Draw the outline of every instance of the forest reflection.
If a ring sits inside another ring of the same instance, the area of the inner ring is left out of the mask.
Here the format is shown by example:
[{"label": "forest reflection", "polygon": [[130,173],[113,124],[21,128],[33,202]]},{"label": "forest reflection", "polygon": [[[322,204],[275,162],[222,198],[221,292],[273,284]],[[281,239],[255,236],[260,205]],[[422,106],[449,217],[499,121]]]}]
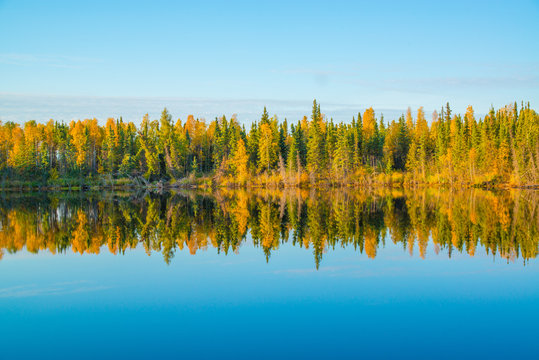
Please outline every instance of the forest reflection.
[{"label": "forest reflection", "polygon": [[524,262],[537,256],[539,236],[539,191],[505,191],[493,192],[480,190],[450,191],[427,189],[411,191],[381,189],[376,191],[344,191],[340,189],[323,192],[295,190],[287,191],[221,191],[211,194],[188,192],[162,195],[109,193],[103,194],[73,193],[51,193],[43,195],[21,194],[0,194],[0,257],[26,249],[30,253],[45,251],[55,254],[70,251],[82,254],[96,254],[107,250],[114,254],[122,254],[128,249],[143,247],[147,253],[160,252],[168,264],[176,252],[186,249],[192,254],[214,248],[219,253],[239,252],[243,243],[250,242],[264,254],[267,260],[285,243],[312,251],[317,269],[324,255],[337,247],[351,247],[357,252],[374,259],[379,251],[389,240],[411,254],[425,258],[429,241],[435,254],[443,250],[450,256],[456,251],[474,256],[477,248],[482,247],[489,254],[513,261],[520,258]]}]

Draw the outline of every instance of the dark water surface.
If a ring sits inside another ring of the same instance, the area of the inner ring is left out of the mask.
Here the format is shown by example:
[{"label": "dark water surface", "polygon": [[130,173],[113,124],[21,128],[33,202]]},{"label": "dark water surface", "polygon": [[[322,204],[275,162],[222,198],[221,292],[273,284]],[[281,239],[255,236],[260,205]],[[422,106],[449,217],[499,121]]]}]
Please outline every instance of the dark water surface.
[{"label": "dark water surface", "polygon": [[95,194],[82,193],[16,194],[0,194],[0,342],[2,359],[41,358],[331,358],[536,358],[539,353],[539,268],[537,260],[539,236],[539,192],[527,191],[414,191],[384,190],[369,192],[318,191],[265,192],[223,191],[210,195],[186,193],[159,195],[115,193]]}]

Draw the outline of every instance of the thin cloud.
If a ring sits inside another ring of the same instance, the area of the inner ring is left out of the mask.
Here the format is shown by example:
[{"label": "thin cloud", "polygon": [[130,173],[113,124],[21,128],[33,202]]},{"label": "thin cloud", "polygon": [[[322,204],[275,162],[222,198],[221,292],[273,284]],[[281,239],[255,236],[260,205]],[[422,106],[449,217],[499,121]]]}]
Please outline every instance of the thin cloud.
[{"label": "thin cloud", "polygon": [[[273,69],[272,73],[291,76],[298,75],[311,75],[316,82],[324,85],[331,82],[358,86],[385,91],[412,91],[418,94],[429,94],[432,90],[468,88],[537,88],[539,84],[539,62],[533,62],[510,63],[503,64],[499,63],[477,63],[473,62],[459,63],[459,68],[464,69],[459,73],[443,77],[413,76],[409,74],[417,74],[435,72],[436,68],[454,69],[457,64],[440,62],[435,65],[422,63],[401,65],[397,64],[373,63],[357,63],[343,64],[339,69],[307,68]],[[470,76],[466,73],[481,73],[486,74],[481,76]]]},{"label": "thin cloud", "polygon": [[385,84],[401,87],[439,88],[440,87],[505,87],[535,87],[539,86],[539,75],[529,75],[527,76],[514,76],[492,77],[455,77],[433,78],[411,79],[398,79],[384,80]]},{"label": "thin cloud", "polygon": [[76,69],[81,68],[89,64],[103,62],[98,59],[79,57],[56,55],[48,55],[44,54],[40,55],[19,53],[0,53],[0,63],[9,65],[22,66],[33,66],[37,65],[58,68],[63,68]]},{"label": "thin cloud", "polygon": [[[21,123],[31,120],[45,122],[51,119],[67,122],[73,120],[97,117],[100,122],[105,122],[107,118],[112,117],[117,118],[122,116],[125,121],[132,121],[138,125],[145,113],[149,113],[151,119],[158,119],[162,110],[166,106],[175,119],[180,118],[184,121],[190,113],[199,118],[205,118],[208,122],[224,114],[228,117],[237,113],[239,122],[248,126],[252,122],[259,119],[265,105],[270,114],[276,114],[281,120],[285,118],[294,122],[301,119],[305,115],[310,117],[312,99],[301,100],[251,99],[212,99],[190,98],[126,97],[59,96],[32,95],[0,93],[0,117],[4,121],[10,121]],[[351,121],[352,117],[363,111],[370,104],[353,104],[329,102],[322,101],[322,110],[328,117],[332,117],[336,121]],[[376,113],[399,116],[403,110],[386,109],[378,108]]]}]

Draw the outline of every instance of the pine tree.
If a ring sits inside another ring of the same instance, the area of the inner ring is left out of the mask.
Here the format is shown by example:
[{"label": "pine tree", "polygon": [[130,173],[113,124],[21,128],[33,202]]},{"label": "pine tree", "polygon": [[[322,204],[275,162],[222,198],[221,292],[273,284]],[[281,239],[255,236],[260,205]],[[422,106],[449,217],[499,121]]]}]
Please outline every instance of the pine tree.
[{"label": "pine tree", "polygon": [[325,142],[323,128],[323,124],[320,113],[320,109],[315,100],[313,102],[312,121],[309,128],[307,147],[307,164],[312,182],[320,176],[325,164]]},{"label": "pine tree", "polygon": [[347,130],[345,126],[341,124],[338,129],[337,134],[337,139],[336,146],[334,150],[334,158],[333,167],[336,174],[339,180],[343,180],[346,176],[350,166],[351,151],[349,147],[349,143],[347,135]]}]

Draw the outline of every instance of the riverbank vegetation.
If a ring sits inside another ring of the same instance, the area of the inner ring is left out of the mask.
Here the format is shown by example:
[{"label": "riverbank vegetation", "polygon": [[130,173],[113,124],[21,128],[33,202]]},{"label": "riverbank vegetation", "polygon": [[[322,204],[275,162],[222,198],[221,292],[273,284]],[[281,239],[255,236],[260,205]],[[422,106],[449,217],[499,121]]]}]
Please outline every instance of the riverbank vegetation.
[{"label": "riverbank vegetation", "polygon": [[315,99],[310,116],[289,124],[287,119],[280,121],[264,108],[261,118],[247,129],[233,116],[229,119],[223,116],[208,123],[191,115],[184,121],[175,121],[165,108],[159,120],[151,120],[147,114],[138,127],[131,122],[110,118],[101,126],[96,118],[74,121],[68,124],[52,120],[45,124],[28,121],[23,126],[12,122],[0,123],[0,188],[65,189],[143,187],[245,187],[372,186],[413,186],[430,185],[460,187],[479,186],[533,186],[539,184],[539,115],[527,104],[512,104],[477,118],[472,107],[468,107],[463,115],[455,114],[448,104],[432,114],[430,121],[421,107],[414,114],[411,109],[397,119],[386,121],[382,115],[378,118],[371,107],[347,122],[336,123],[321,112],[320,106]]}]

